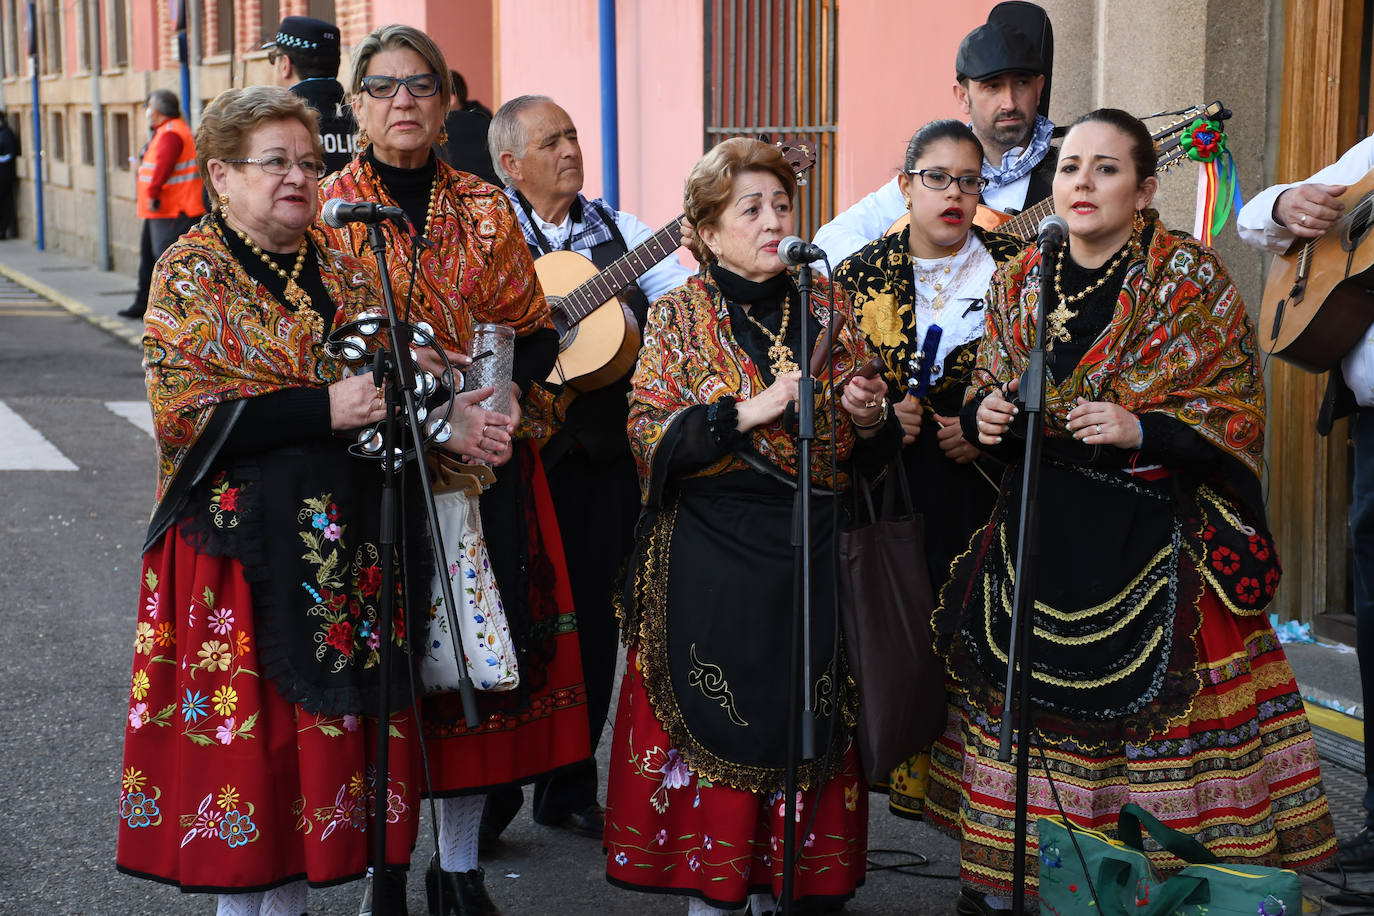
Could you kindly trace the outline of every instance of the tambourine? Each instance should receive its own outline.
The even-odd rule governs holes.
[[[454,367],[436,339],[432,325],[422,321],[414,324],[401,322],[396,327],[400,341],[409,343],[405,357],[411,361],[416,417],[423,433],[421,448],[447,441],[452,435],[450,419],[454,394],[463,388],[463,374]],[[327,337],[323,348],[328,356],[353,364],[362,363],[375,353],[389,346],[391,325],[386,315],[376,312],[365,312],[354,320],[336,327]],[[383,420],[358,432],[357,441],[349,446],[349,452],[357,457],[382,460],[384,447]],[[445,368],[439,376],[422,369],[413,355],[415,348],[427,348],[437,353]],[[394,448],[396,466],[417,456],[413,445],[404,449]],[[431,409],[425,405],[437,395],[443,398],[442,409]]]

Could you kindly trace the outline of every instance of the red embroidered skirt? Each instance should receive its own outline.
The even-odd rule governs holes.
[[[628,889],[699,897],[719,909],[740,909],[750,893],[781,893],[785,806],[781,791],[768,797],[703,780],[687,767],[669,740],[648,701],[635,647],[629,651],[615,723],[608,776],[605,845],[609,882]],[[794,836],[798,843],[794,899],[839,902],[849,899],[866,876],[867,794],[853,746],[848,748],[841,773],[816,790],[801,793]]]
[[[530,556],[530,604],[534,627],[548,634],[553,651],[539,661],[539,671],[530,670],[523,654],[520,678],[536,685],[524,703],[505,693],[477,694],[481,719],[476,729],[467,729],[457,694],[426,697],[421,708],[433,795],[441,797],[475,793],[499,784],[530,781],[545,773],[584,760],[591,755],[586,698],[573,603],[556,516],[541,461],[535,455],[527,462],[530,499],[525,504]]]
[[[1049,737],[1042,740],[1066,814],[1078,824],[1114,835],[1119,809],[1127,802],[1135,802],[1170,827],[1193,836],[1224,861],[1307,870],[1320,866],[1335,850],[1333,828],[1321,780],[1317,751],[1289,663],[1266,617],[1234,615],[1206,585],[1199,603],[1201,619],[1196,638],[1202,689],[1186,712],[1160,732],[1137,734],[1105,722],[1098,742],[1070,742]],[[997,761],[1000,709],[975,710],[955,686],[947,731],[933,746],[925,814],[933,824],[961,841],[961,880],[999,895],[1012,894],[1015,768]],[[1036,749],[1032,747],[1029,789],[1030,834],[1026,851],[1028,884],[1035,891],[1041,865],[1033,826],[1037,817],[1058,812]],[[1182,863],[1162,850],[1150,856],[1161,869],[1178,869]]]
[[[322,885],[360,877],[367,868],[375,781],[376,720],[354,716],[317,716],[285,701],[260,671],[250,590],[238,561],[197,553],[174,526],[144,557],[119,804],[118,869],[200,892],[247,892],[301,879]],[[417,734],[410,710],[393,712],[389,759],[387,862],[406,865],[417,836],[420,775]]]

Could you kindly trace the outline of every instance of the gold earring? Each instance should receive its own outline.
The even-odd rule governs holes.
[[[911,199],[907,196],[903,196],[903,202],[904,208],[909,210],[911,206]]]
[[[447,147],[449,139],[446,127],[442,126],[438,134],[437,144],[442,147]]]
[[[229,203],[229,198],[227,194],[220,194],[218,197],[218,201],[221,209],[226,209]]]
[[[370,139],[366,129],[360,127],[357,134],[357,146],[360,150],[369,145]]]
[[[1145,226],[1145,219],[1141,210],[1134,211],[1133,224],[1133,231],[1138,234],[1143,233]]]

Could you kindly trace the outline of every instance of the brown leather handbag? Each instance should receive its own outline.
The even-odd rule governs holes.
[[[945,664],[934,651],[931,621],[935,600],[925,556],[923,518],[913,511],[905,468],[899,455],[889,467],[879,510],[875,512],[871,488],[861,476],[856,481],[859,523],[840,535],[841,616],[849,665],[859,689],[861,705],[856,738],[867,780],[871,783],[887,781],[891,769],[928,745],[943,732],[946,721]]]

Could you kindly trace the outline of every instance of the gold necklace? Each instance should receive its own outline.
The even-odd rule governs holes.
[[[958,289],[969,269],[976,259],[971,256],[965,259],[954,276],[942,282],[933,282],[932,278],[921,271],[918,258],[914,254],[911,258],[917,281],[931,285],[935,289],[935,294],[930,301],[930,306],[937,318],[946,304],[942,293],[945,288]],[[961,247],[958,251],[944,259],[943,272],[946,276],[950,275],[953,262],[964,248]],[[917,298],[924,299],[919,290],[914,290]]]
[[[434,222],[434,218],[439,180],[439,174],[437,164],[435,174],[432,182],[426,214],[425,223],[422,234],[429,239],[430,229]],[[435,240],[430,239],[431,242]]]
[[[794,361],[792,351],[785,342],[785,335],[790,321],[790,300],[785,295],[782,306],[782,318],[779,331],[775,334],[750,314],[748,309],[744,309],[745,318],[758,328],[771,342],[767,355],[771,362],[771,369],[775,377],[785,373],[798,370],[800,366]]]
[[[1054,287],[1058,302],[1056,308],[1046,315],[1049,325],[1047,329],[1047,349],[1052,349],[1054,340],[1069,342],[1072,336],[1067,329],[1066,324],[1078,315],[1077,311],[1068,309],[1069,305],[1080,301],[1103,285],[1114,273],[1127,256],[1136,246],[1137,236],[1134,232],[1127,243],[1112,260],[1103,274],[1093,283],[1071,296],[1065,296],[1062,289],[1061,281],[1066,245],[1059,247],[1055,268]]]
[[[292,270],[289,274],[279,266],[251,238],[226,221],[225,222],[244,244],[281,278],[287,281],[284,297],[289,305],[296,311],[304,315],[307,310],[313,311],[310,305],[310,296],[295,282],[302,271],[308,249],[308,237],[302,237],[296,259]]]

